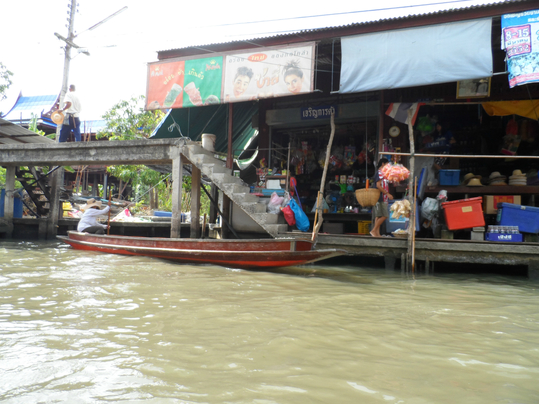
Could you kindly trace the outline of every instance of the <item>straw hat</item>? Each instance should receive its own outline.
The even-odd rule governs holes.
[[[467,186],[483,186],[479,178],[471,178],[466,185]]]
[[[526,177],[526,174],[523,174],[520,169],[519,171],[518,169],[516,170],[514,170],[512,176],[509,178]]]
[[[469,173],[464,176],[462,184],[463,183],[464,185],[468,185],[468,183],[473,179],[481,180],[479,179],[483,178],[479,175],[476,175],[472,173]]]
[[[488,184],[491,185],[507,185],[506,180],[506,176],[500,174],[502,173],[498,172],[492,172],[489,177]]]
[[[101,207],[102,203],[101,201],[96,201],[96,200],[92,198],[88,200],[85,205],[81,206],[81,210],[85,211],[86,210],[92,207],[96,206],[99,208]]]
[[[51,119],[55,124],[59,124],[63,123],[64,118],[64,114],[60,111],[59,110],[55,110],[51,115]]]
[[[489,180],[491,181],[497,179],[501,177],[505,178],[506,177],[500,174],[502,173],[498,172],[492,172],[489,176]]]

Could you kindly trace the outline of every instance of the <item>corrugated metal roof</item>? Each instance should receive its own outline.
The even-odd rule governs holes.
[[[36,143],[54,143],[55,141],[51,139],[47,138],[13,123],[7,120],[0,118],[0,144],[13,144]]]
[[[20,96],[16,103],[10,111],[1,118],[14,122],[21,121],[28,121],[32,119],[32,115],[41,118],[42,114],[50,111],[57,99],[59,95],[44,95],[40,96],[32,96],[28,97]]]
[[[399,16],[395,17],[367,18],[361,21],[359,17],[355,22],[346,24],[307,29],[289,30],[282,33],[269,33],[268,35],[242,36],[241,39],[230,41],[225,40],[221,41],[202,44],[201,43],[164,50],[158,51],[158,53],[163,53],[183,50],[183,49],[211,47],[217,45],[242,43],[246,41],[252,41],[275,38],[283,38],[305,34],[321,33],[327,31],[339,30],[398,21],[404,21],[416,19],[422,17],[436,16],[477,9],[487,9],[506,4],[515,3],[532,3],[528,0],[500,0],[482,4],[475,4],[465,7],[460,7],[450,8],[452,2],[426,4],[425,7],[432,6],[439,6],[438,10],[422,13],[415,14],[402,12]],[[377,15],[389,15],[382,9],[373,11],[380,11]],[[219,35],[222,38],[227,36]]]

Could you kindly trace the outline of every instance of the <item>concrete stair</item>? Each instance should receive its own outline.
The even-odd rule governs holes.
[[[200,144],[196,142],[188,142],[182,148],[181,153],[199,169],[204,176],[208,178],[241,209],[264,230],[273,237],[279,237],[279,233],[284,233],[288,230],[288,226],[285,222],[283,216],[279,214],[273,214],[266,211],[266,205],[260,202],[260,197],[250,194],[250,187],[239,178],[233,175],[232,170],[225,167],[225,162],[215,157],[214,153],[202,148]]]

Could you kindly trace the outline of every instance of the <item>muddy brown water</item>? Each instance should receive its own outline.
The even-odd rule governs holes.
[[[451,274],[409,277],[400,273],[362,266],[322,264],[284,269],[274,272],[254,272],[214,266],[182,265],[161,260],[77,251],[59,243],[0,242],[0,403],[10,403],[368,403],[539,403],[539,285],[524,278],[493,275]]]

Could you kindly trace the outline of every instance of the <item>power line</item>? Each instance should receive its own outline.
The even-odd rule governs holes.
[[[408,8],[425,7],[458,3],[473,2],[477,0],[451,0],[449,1],[431,3],[399,6],[365,10],[351,11],[336,13],[325,14],[293,17],[265,20],[252,21],[248,22],[241,22],[221,24],[219,25],[201,26],[205,28],[214,27],[219,27],[243,25],[276,22],[295,20],[326,17],[354,14],[374,12],[392,11],[395,10]]]

